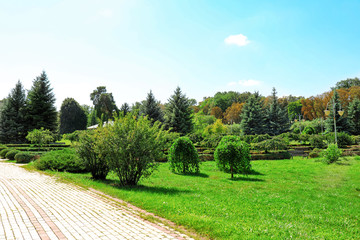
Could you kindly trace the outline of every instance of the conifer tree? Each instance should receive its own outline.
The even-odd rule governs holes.
[[[287,131],[289,127],[288,117],[288,113],[286,108],[282,108],[279,104],[277,96],[277,93],[275,88],[273,88],[272,93],[271,103],[266,112],[266,128],[267,128],[266,132],[271,135],[278,135],[282,133]]]
[[[348,117],[350,128],[350,132],[354,135],[360,135],[360,100],[357,98],[355,98],[349,105],[348,113]]]
[[[340,103],[339,96],[336,90],[334,90],[334,92],[333,96],[329,102],[326,109],[330,110],[330,114],[329,115],[325,121],[325,131],[328,132],[334,132],[334,109],[335,111],[335,119],[337,132],[348,132],[350,127],[349,124],[348,120],[345,115],[341,116],[340,117],[339,111],[342,110]]]
[[[122,112],[124,116],[131,111],[129,104],[125,102],[124,105],[123,103],[120,109],[120,112]]]
[[[250,96],[246,102],[242,110],[241,117],[241,121],[240,126],[244,134],[247,135],[264,134],[266,129],[265,122],[265,116],[263,106],[263,102],[259,93],[257,92],[256,92]]]
[[[25,120],[26,96],[25,91],[20,81],[18,82],[7,98],[3,105],[0,117],[0,141],[3,143],[20,143],[25,142],[25,138],[27,134],[27,130],[25,124]]]
[[[155,98],[151,90],[150,90],[144,103],[143,104],[143,109],[142,107],[143,112],[141,112],[145,115],[147,115],[152,122],[158,121],[163,122],[163,114],[160,108],[159,103]]]
[[[31,89],[28,94],[27,99],[27,115],[28,131],[41,128],[47,129],[53,132],[57,131],[57,113],[55,105],[55,96],[51,87],[45,71],[43,71],[40,76],[36,77],[34,81]]]
[[[186,95],[182,93],[180,87],[177,87],[173,94],[168,101],[165,111],[165,123],[168,128],[172,128],[172,132],[173,131],[180,133],[184,135],[191,132],[193,128],[194,123],[193,122],[193,117],[192,113],[191,104],[189,100]]]
[[[60,111],[60,123],[59,132],[60,134],[71,133],[77,130],[85,130],[87,125],[87,117],[84,110],[75,99],[71,98],[66,98],[63,102]]]
[[[108,93],[105,86],[99,86],[90,94],[90,98],[93,102],[97,115],[98,118],[104,120],[102,121],[107,121],[112,118],[114,113],[118,113],[119,111],[115,103],[112,93]]]

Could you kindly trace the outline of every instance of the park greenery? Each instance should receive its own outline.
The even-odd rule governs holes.
[[[258,92],[218,92],[212,97],[206,97],[199,103],[189,98],[178,86],[165,104],[157,101],[151,89],[144,100],[130,105],[125,102],[118,108],[112,94],[102,85],[89,94],[94,106],[81,105],[73,98],[65,98],[58,113],[55,107],[55,97],[46,73],[42,72],[33,82],[31,89],[27,93],[19,80],[6,99],[1,101],[0,122],[0,156],[21,163],[30,163],[29,166],[105,192],[128,201],[196,231],[202,235],[213,239],[296,238],[325,238],[352,239],[360,233],[354,221],[359,215],[359,204],[355,200],[360,190],[353,186],[359,186],[359,159],[360,151],[360,80],[356,78],[339,81],[331,91],[309,98],[290,96],[278,97],[275,87],[267,98]],[[345,220],[339,203],[352,203]],[[293,157],[299,148],[308,159]],[[323,211],[330,213],[326,221],[322,221]],[[284,161],[254,161],[271,159]],[[321,228],[311,228],[315,223]],[[332,200],[337,195],[337,201]]]

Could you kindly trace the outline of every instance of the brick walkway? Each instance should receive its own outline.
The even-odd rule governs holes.
[[[135,209],[118,203],[94,191],[82,189],[73,185],[60,182],[51,177],[35,172],[29,172],[13,164],[0,161],[0,240],[23,239],[27,240],[38,239],[127,239],[190,239],[190,238],[160,223],[155,224],[140,218],[140,213]]]

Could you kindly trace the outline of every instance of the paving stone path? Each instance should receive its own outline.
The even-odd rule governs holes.
[[[14,239],[35,240],[58,239],[112,239],[137,239],[141,240],[152,239],[191,239],[191,238],[160,223],[152,223],[139,217],[140,213],[136,209],[124,205],[95,191],[83,189],[73,185],[57,181],[54,177],[47,176],[36,172],[30,172],[11,163],[6,163],[0,160],[0,239],[10,240]]]

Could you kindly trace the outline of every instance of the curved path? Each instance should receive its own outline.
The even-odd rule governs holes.
[[[56,179],[36,172],[30,172],[14,164],[0,161],[0,239],[10,240],[15,239],[33,240],[50,239],[84,239],[88,240],[95,239],[137,239],[141,240],[152,239],[192,239],[162,224],[149,222],[138,216],[144,213],[120,203],[95,191],[83,189],[73,185],[56,181]]]

